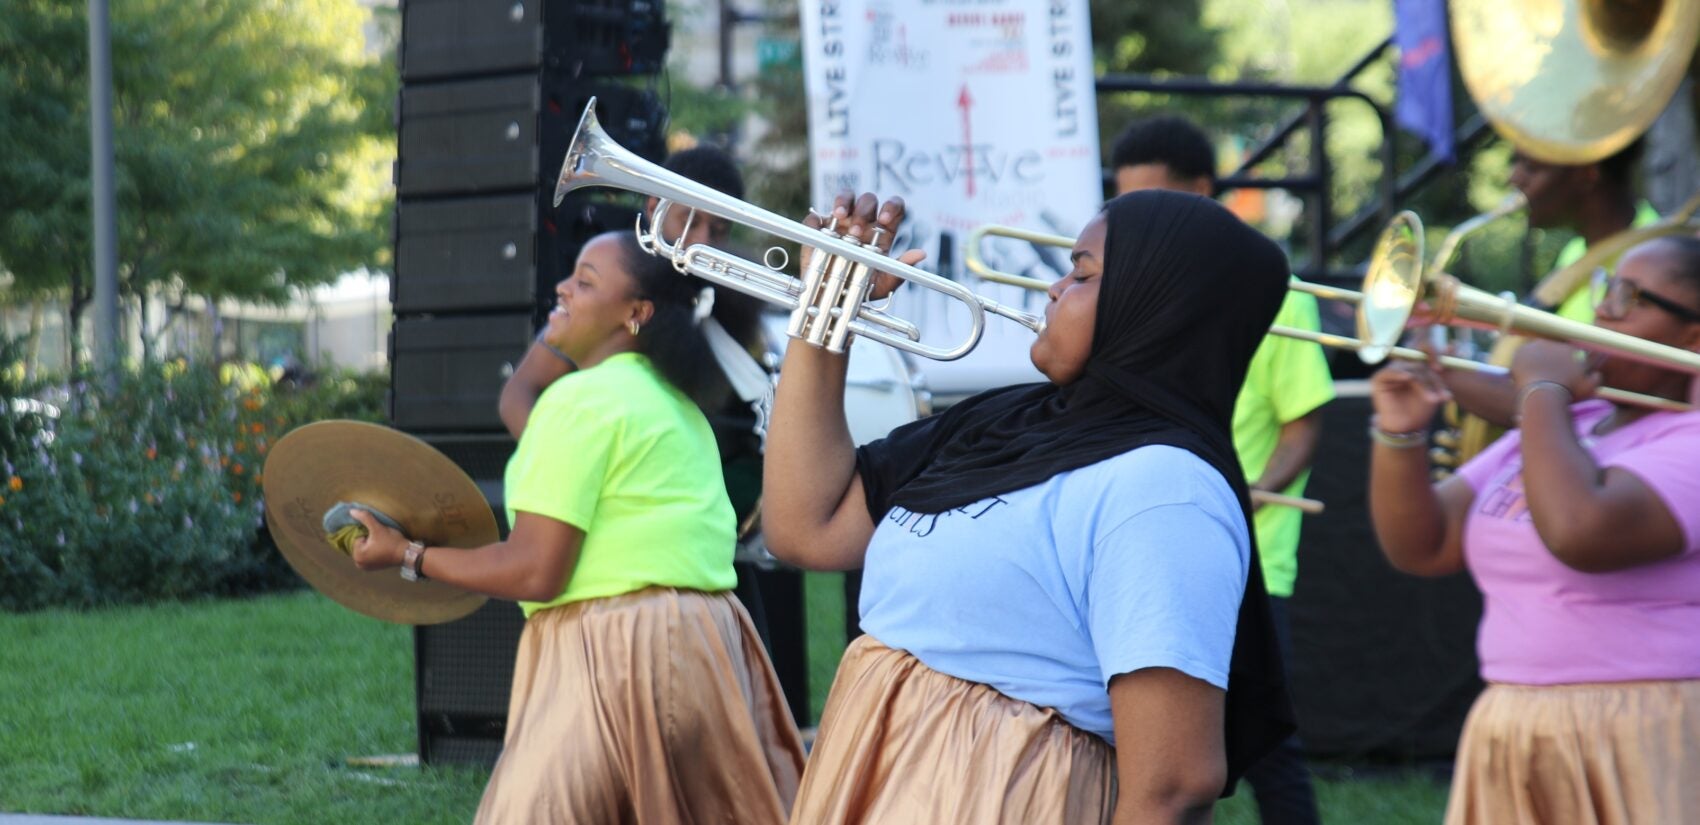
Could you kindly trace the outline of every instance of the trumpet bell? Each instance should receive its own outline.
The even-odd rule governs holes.
[[[1357,335],[1362,344],[1357,353],[1366,364],[1376,364],[1386,359],[1397,345],[1421,296],[1423,286],[1424,238],[1421,221],[1415,213],[1407,210],[1396,215],[1379,235],[1365,276],[1357,314]]]
[[[1499,134],[1528,155],[1545,162],[1572,165],[1591,163],[1616,153],[1642,134],[1660,114],[1682,80],[1700,37],[1700,3],[1684,0],[1451,0],[1449,7],[1454,48],[1462,78],[1472,97]]]

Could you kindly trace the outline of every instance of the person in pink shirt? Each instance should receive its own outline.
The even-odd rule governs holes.
[[[1489,683],[1464,723],[1446,821],[1452,823],[1625,823],[1693,821],[1700,803],[1700,615],[1700,412],[1660,412],[1589,398],[1602,385],[1679,400],[1691,398],[1693,376],[1618,357],[1587,357],[1559,344],[1539,341],[1521,348],[1512,366],[1520,429],[1512,430],[1445,481],[1430,486],[1425,432],[1447,394],[1437,375],[1420,365],[1388,366],[1372,378],[1371,515],[1384,555],[1400,571],[1426,577],[1469,571],[1485,597],[1477,647],[1483,679]],[[1597,297],[1597,326],[1690,351],[1700,351],[1700,238],[1669,236],[1633,248]]]

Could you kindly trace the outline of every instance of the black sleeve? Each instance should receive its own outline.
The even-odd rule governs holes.
[[[898,427],[885,437],[858,447],[856,451],[856,468],[861,477],[867,505],[871,519],[877,525],[890,508],[892,498],[901,487],[921,474],[931,462],[960,419],[973,406],[974,398],[954,405],[945,411]]]

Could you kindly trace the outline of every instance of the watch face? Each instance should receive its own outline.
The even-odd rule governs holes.
[[[418,581],[423,577],[417,572],[423,552],[423,547],[417,542],[412,542],[404,549],[404,561],[400,568],[400,574],[407,581]]]

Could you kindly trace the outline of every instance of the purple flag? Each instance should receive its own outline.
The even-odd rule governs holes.
[[[1399,51],[1398,91],[1395,114],[1399,125],[1423,137],[1428,144],[1432,155],[1450,162],[1454,159],[1453,111],[1451,94],[1450,57],[1445,0],[1394,0],[1395,21],[1394,42]]]

